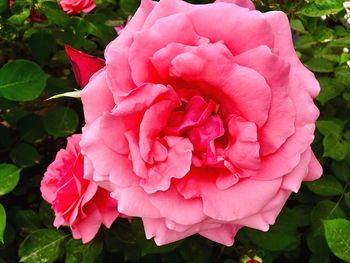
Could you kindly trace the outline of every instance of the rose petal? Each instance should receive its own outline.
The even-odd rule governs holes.
[[[115,105],[113,99],[112,95],[110,91],[107,86],[106,79],[106,71],[102,70],[94,76],[93,80],[85,87],[81,93],[81,97],[84,109],[84,115],[86,123],[89,124],[95,120],[106,111],[112,110]]]

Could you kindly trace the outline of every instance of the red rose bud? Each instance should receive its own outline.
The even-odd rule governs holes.
[[[84,88],[87,83],[88,83],[91,76],[105,66],[105,62],[104,59],[103,59],[89,55],[75,49],[68,45],[65,45],[66,52],[70,60],[75,76],[76,80],[78,84],[81,88]]]

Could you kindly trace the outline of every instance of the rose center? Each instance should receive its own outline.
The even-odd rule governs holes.
[[[225,167],[224,162],[225,162],[223,154],[225,145],[223,145],[222,139],[225,133],[225,129],[219,110],[219,106],[212,100],[207,101],[202,97],[197,95],[190,98],[191,99],[182,98],[182,105],[174,111],[170,117],[165,133],[171,135],[186,137],[192,142],[194,149],[193,153],[192,164],[197,167],[207,166],[212,167]]]

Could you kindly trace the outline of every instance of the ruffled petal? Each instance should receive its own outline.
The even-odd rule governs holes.
[[[84,109],[84,113],[85,121],[88,124],[95,120],[105,112],[112,110],[115,105],[112,95],[110,91],[107,86],[106,79],[106,70],[102,70],[96,74],[91,80],[81,93],[81,97]]]

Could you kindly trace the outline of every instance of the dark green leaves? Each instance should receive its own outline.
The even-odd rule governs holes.
[[[293,212],[286,208],[281,214],[278,218],[276,223],[270,227],[270,229],[266,232],[256,230],[248,229],[246,230],[249,238],[254,242],[257,246],[267,250],[274,251],[285,251],[290,250],[294,248],[298,245],[299,241],[299,237],[297,231],[298,220],[293,220],[293,218],[297,219],[297,213]]]
[[[4,241],[4,233],[6,226],[6,213],[4,208],[0,203],[0,243],[3,243]]]
[[[54,262],[62,255],[63,251],[63,247],[65,239],[64,235],[54,230],[49,230],[43,229],[34,232],[29,235],[20,245],[19,252],[20,262],[31,263],[50,263]]]
[[[92,263],[96,262],[99,256],[100,256],[103,249],[103,243],[100,239],[96,239],[92,241],[87,244],[82,244],[80,240],[76,240],[72,239],[67,242],[66,247],[66,257],[65,262],[68,263]]]
[[[343,1],[341,0],[314,0],[304,6],[300,11],[300,13],[306,16],[315,17],[319,17],[321,16],[333,14],[338,12],[342,10],[343,8]]]
[[[328,246],[335,255],[346,262],[350,262],[350,221],[343,219],[335,219],[333,220],[328,220],[324,221],[325,235],[327,242]]]
[[[325,136],[323,140],[324,154],[323,156],[332,158],[336,160],[344,160],[347,156],[349,152],[350,146],[350,139],[348,135],[343,133],[344,125],[345,127],[345,122],[339,119],[331,119],[327,120],[321,120],[317,122],[317,127],[320,132]]]
[[[36,57],[39,61],[43,61],[48,58],[51,53],[52,53],[53,49],[55,43],[53,38],[52,35],[44,31],[39,31],[39,32],[32,34],[29,40],[29,46],[30,50],[34,57]]]
[[[63,137],[71,134],[74,133],[77,128],[79,119],[77,113],[73,110],[69,108],[63,107],[58,107],[47,114],[44,119],[44,124],[46,129],[49,134],[55,137]]]
[[[0,164],[0,196],[4,195],[10,192],[14,189],[18,182],[19,181],[21,169],[11,164]]]
[[[311,70],[315,72],[333,72],[333,64],[327,60],[322,58],[313,58],[306,62],[306,66]]]
[[[68,15],[63,11],[60,8],[55,1],[44,1],[42,4],[43,13],[45,13],[45,15],[49,21],[49,22],[58,26],[65,27],[69,25],[70,24],[70,20]]]
[[[139,6],[141,1],[139,0],[120,0],[120,4],[121,8],[126,14],[130,15],[134,13],[137,9]]]
[[[10,156],[13,162],[17,165],[21,167],[30,167],[40,163],[40,156],[37,150],[32,145],[25,143],[20,143],[14,147],[10,153]]]
[[[26,60],[15,60],[4,65],[0,70],[0,93],[4,97],[9,100],[20,101],[29,101],[38,98],[45,87],[46,83],[47,76],[44,72],[38,65],[33,62]]]
[[[319,180],[307,183],[308,188],[313,192],[321,196],[332,196],[341,195],[343,191],[343,189],[342,185],[335,177],[331,177],[326,175],[322,176]]]
[[[8,20],[11,24],[18,25],[19,25],[23,24],[25,20],[29,17],[30,13],[30,11],[31,10],[27,9],[22,10],[22,11],[11,16]]]

